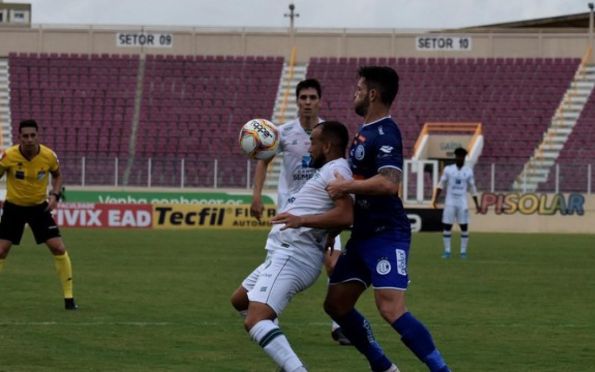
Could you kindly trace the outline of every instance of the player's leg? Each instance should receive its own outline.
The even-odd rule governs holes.
[[[73,294],[73,278],[72,263],[56,223],[48,210],[46,210],[47,204],[44,204],[31,210],[30,214],[27,221],[30,226],[37,244],[45,243],[53,256],[55,268],[62,287],[65,306],[65,310],[76,310],[78,307],[75,302]]]
[[[461,233],[460,252],[461,258],[465,259],[467,256],[467,250],[469,237],[468,224],[468,209],[463,209],[461,208],[459,217],[458,217],[460,229],[461,229]]]
[[[455,212],[456,212],[454,207],[449,205],[445,205],[444,207],[442,219],[443,229],[443,243],[444,249],[442,257],[446,259],[450,258],[451,252],[452,227],[455,221]]]
[[[341,254],[341,244],[340,237],[336,237],[333,251],[327,251],[325,254],[324,266],[328,277],[331,275],[338,259]],[[335,321],[331,319],[331,338],[341,345],[351,345],[351,343],[347,337],[344,334],[341,328]]]
[[[331,276],[324,304],[324,308],[328,315],[340,325],[344,333],[356,349],[366,357],[373,371],[397,371],[396,366],[387,358],[382,349],[375,339],[369,322],[354,308],[357,301],[366,288],[368,281],[369,275],[361,264],[352,240],[347,244],[351,246],[345,255],[341,255]]]
[[[54,237],[46,241],[46,243],[53,256],[55,268],[61,284],[62,285],[65,305],[65,310],[76,310],[78,307],[74,299],[73,290],[73,276],[71,259],[65,247],[61,237]]]
[[[0,272],[2,271],[11,248],[13,244],[18,245],[24,232],[25,220],[24,208],[15,205],[8,202],[4,202],[2,215],[0,219]]]
[[[430,371],[437,371],[444,372],[449,370],[444,360],[435,346],[430,333],[425,326],[406,310],[405,295],[408,284],[408,274],[407,269],[409,248],[410,242],[395,240],[379,244],[377,255],[382,257],[381,261],[371,256],[368,264],[378,261],[375,271],[371,273],[371,281],[375,291],[375,299],[377,308],[382,317],[400,334],[403,342],[419,359],[429,367]]]
[[[273,254],[267,258],[270,263],[264,267],[251,289],[247,292],[249,303],[244,325],[253,341],[259,344],[268,355],[285,371],[305,371],[303,364],[294,352],[285,335],[274,321],[282,312],[293,297],[313,284],[320,274],[320,267],[314,268],[300,263],[291,257]]]
[[[6,258],[9,252],[12,245],[12,242],[8,240],[2,239],[0,239],[0,271],[1,273],[3,269],[5,264]]]

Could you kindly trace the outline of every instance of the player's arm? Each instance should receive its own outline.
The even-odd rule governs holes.
[[[262,192],[264,184],[266,178],[266,174],[268,166],[274,157],[266,160],[257,160],[256,167],[254,175],[254,183],[251,207],[251,212],[253,216],[260,220],[264,207],[262,203]]]
[[[437,208],[437,204],[440,197],[443,189],[444,189],[448,179],[446,169],[445,169],[442,174],[438,184],[437,185],[433,196],[432,203],[433,208]]]
[[[480,213],[480,206],[478,201],[477,192],[477,188],[475,184],[473,173],[471,173],[471,175],[468,181],[469,188],[471,191],[473,200],[475,204],[476,209],[476,213]]]
[[[400,169],[395,167],[382,167],[375,176],[364,180],[345,180],[340,174],[336,174],[336,179],[327,186],[327,190],[332,197],[342,196],[348,194],[373,195],[398,195],[399,188],[402,181],[402,174]]]
[[[6,169],[0,165],[0,179],[4,176]]]
[[[437,204],[442,192],[442,189],[439,185],[435,190],[434,197],[433,195],[432,205],[434,209],[438,208]]]
[[[59,201],[61,197],[61,192],[63,181],[59,167],[55,170],[50,172],[52,177],[51,178],[51,190],[48,197],[48,210],[52,210],[56,208]]]
[[[314,228],[334,230],[340,231],[352,225],[353,221],[353,200],[349,194],[334,200],[334,207],[328,211],[321,214],[317,214],[297,216],[287,213],[281,213],[272,218],[271,222],[274,224],[285,224],[282,230],[289,228],[309,227]]]

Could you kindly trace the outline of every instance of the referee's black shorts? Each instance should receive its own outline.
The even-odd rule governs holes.
[[[2,215],[0,221],[0,239],[8,240],[17,246],[20,242],[24,231],[25,224],[28,224],[32,230],[37,244],[43,243],[52,238],[61,236],[58,227],[51,214],[47,209],[47,202],[33,206],[19,206],[6,201],[4,204]]]

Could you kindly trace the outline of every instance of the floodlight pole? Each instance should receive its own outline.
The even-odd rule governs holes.
[[[593,47],[593,37],[594,29],[593,31],[594,25],[594,7],[595,9],[594,3],[588,3],[588,6],[590,10],[589,15],[589,47]]]
[[[300,14],[295,12],[295,5],[292,3],[290,3],[289,6],[289,13],[285,13],[284,16],[285,17],[290,19],[290,32],[293,36],[294,30],[294,20],[300,16]]]

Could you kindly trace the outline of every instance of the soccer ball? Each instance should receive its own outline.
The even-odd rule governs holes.
[[[265,160],[274,156],[278,147],[279,141],[279,134],[275,125],[269,121],[264,119],[252,119],[242,126],[239,137],[239,141],[242,152],[251,158],[256,159]]]

